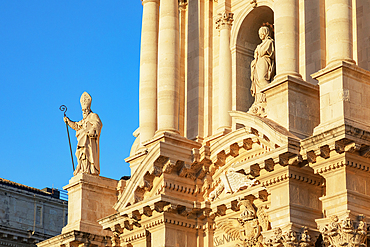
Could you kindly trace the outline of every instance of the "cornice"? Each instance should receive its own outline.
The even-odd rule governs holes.
[[[324,186],[324,179],[320,176],[313,174],[313,172],[311,168],[305,167],[290,166],[282,167],[280,166],[278,170],[277,169],[274,173],[270,173],[265,177],[260,179],[261,181],[262,186],[266,186],[267,188],[270,186],[281,183],[281,182],[289,180],[294,180],[321,187]]]

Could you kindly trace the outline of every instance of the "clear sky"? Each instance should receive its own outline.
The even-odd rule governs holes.
[[[117,179],[130,173],[129,165],[123,161],[129,154],[130,148],[134,140],[132,133],[138,126],[138,97],[140,38],[142,6],[140,0],[0,0],[0,130],[0,177],[36,188],[52,187],[61,189],[72,176],[72,168],[66,128],[59,106],[63,104],[68,107],[67,116],[72,120],[77,121],[83,119],[79,100],[82,93],[86,90],[92,97],[92,111],[99,115],[103,123],[100,145],[101,176]],[[76,147],[75,131],[70,129],[73,153]]]

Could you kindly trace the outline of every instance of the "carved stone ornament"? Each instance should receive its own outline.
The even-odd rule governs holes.
[[[181,11],[185,11],[188,4],[188,1],[186,0],[179,0],[178,4],[179,8]]]
[[[339,221],[338,216],[331,216],[331,222],[320,230],[323,237],[324,246],[329,247],[327,246],[336,247],[342,246],[353,247],[366,247],[367,229],[366,223],[364,217],[365,216],[359,216],[359,221],[356,225],[348,216],[343,220]]]
[[[250,3],[253,7],[254,8],[258,7],[257,6],[257,0],[251,0]]]
[[[257,46],[254,52],[254,59],[251,63],[251,85],[250,92],[251,90],[251,95],[255,97],[255,101],[248,112],[259,116],[266,117],[266,114],[264,109],[266,105],[266,99],[262,93],[261,95],[261,89],[268,85],[271,81],[273,77],[274,71],[274,63],[275,57],[274,42],[270,35],[270,28],[267,26],[262,26],[259,30],[258,34],[262,42]]]
[[[224,13],[219,13],[217,18],[215,20],[216,25],[216,29],[229,28],[231,28],[231,26],[234,20],[233,18],[234,14],[233,13],[223,12]]]
[[[243,210],[239,218],[233,218],[222,221],[217,224],[217,229],[222,230],[232,238],[238,240],[237,246],[243,247],[262,246],[262,242],[263,238],[261,232],[269,229],[269,222],[268,217],[265,211],[265,207],[259,207],[256,213],[254,205],[247,199],[239,200],[239,204]]]
[[[229,194],[234,193],[247,188],[258,184],[259,182],[255,179],[249,179],[246,175],[236,172],[233,168],[229,168],[227,172],[224,173],[220,175],[221,182],[215,189],[215,190],[211,192],[208,199],[209,201],[213,201],[217,199],[221,193],[225,190],[225,193]]]
[[[298,233],[292,230],[290,230],[287,232],[283,233],[281,229],[282,228],[278,228],[274,229],[274,233],[273,237],[264,241],[265,245],[269,247],[309,247],[314,245],[314,241],[313,243],[311,236],[308,234],[308,230],[307,227],[303,227],[303,231],[300,233]]]
[[[266,95],[263,93],[256,93],[255,96],[255,101],[248,111],[248,113],[250,113],[258,116],[265,117],[267,116],[266,109],[267,104],[266,101]]]
[[[89,174],[98,175],[100,174],[99,151],[99,140],[102,127],[102,123],[98,115],[91,111],[91,105],[92,99],[90,95],[86,92],[84,92],[81,97],[80,100],[82,111],[83,119],[77,122],[71,121],[68,117],[64,117],[64,121],[73,129],[76,131],[77,142],[77,148],[76,153],[78,164],[74,172],[74,176],[80,173],[85,173]]]

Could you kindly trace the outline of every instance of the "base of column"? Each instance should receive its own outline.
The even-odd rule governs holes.
[[[274,83],[276,81],[281,81],[285,79],[285,78],[289,76],[290,78],[294,78],[300,80],[302,80],[302,78],[301,74],[297,73],[298,72],[290,71],[292,72],[288,72],[277,74],[274,78],[272,83]]]
[[[152,138],[156,138],[156,136],[161,135],[166,132],[168,133],[180,135],[180,134],[179,130],[171,128],[168,128],[164,129],[160,129],[156,131],[154,137]]]
[[[294,75],[279,75],[275,77],[275,80],[260,91],[266,95],[266,117],[280,124],[293,134],[302,139],[312,135],[314,127],[319,124],[319,97],[318,86],[309,83]]]
[[[350,125],[361,129],[370,130],[370,100],[367,98],[370,93],[370,72],[359,67],[352,63],[345,61],[334,61],[325,68],[312,75],[313,78],[319,80],[320,92],[320,123],[314,130],[314,135],[319,134],[342,125]]]

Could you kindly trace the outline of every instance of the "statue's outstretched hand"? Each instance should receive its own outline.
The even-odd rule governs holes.
[[[64,119],[63,117],[64,122],[68,124],[69,120],[69,118],[65,116]]]

